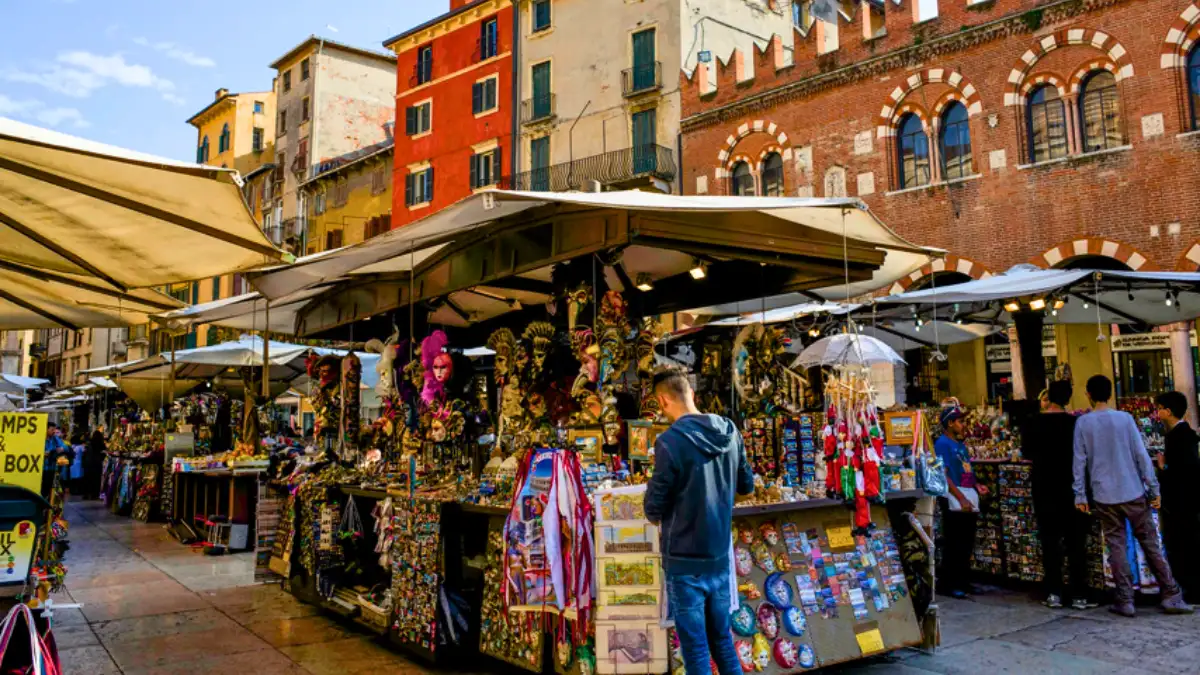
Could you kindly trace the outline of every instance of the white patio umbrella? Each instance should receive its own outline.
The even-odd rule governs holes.
[[[801,352],[792,364],[792,368],[801,367],[806,368],[822,366],[830,367],[845,366],[869,366],[875,364],[905,364],[904,358],[882,341],[870,336],[853,333],[842,333],[823,338],[810,345]]]

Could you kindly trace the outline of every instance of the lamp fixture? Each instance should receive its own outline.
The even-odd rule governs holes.
[[[707,264],[697,259],[693,259],[693,266],[689,271],[689,273],[694,280],[700,280],[706,278],[707,274]]]
[[[638,274],[635,285],[636,288],[641,291],[646,292],[653,290],[653,284],[649,274],[644,272]]]
[[[815,327],[808,331],[809,336],[814,337],[816,337],[820,335],[820,331]]]
[[[1083,308],[1085,309],[1089,309],[1091,304],[1085,301],[1083,304]]]
[[[1066,304],[1066,300],[1060,297],[1053,300],[1052,306],[1054,310],[1060,309]]]
[[[1014,313],[1020,310],[1020,305],[1017,301],[1013,300],[1008,302],[1004,304],[1004,308],[1006,312]]]
[[[1043,298],[1037,298],[1030,301],[1029,305],[1030,309],[1035,311],[1042,310],[1046,307],[1046,300]]]

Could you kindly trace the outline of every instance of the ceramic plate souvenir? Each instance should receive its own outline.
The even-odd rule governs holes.
[[[754,671],[754,661],[752,653],[752,647],[750,641],[746,640],[736,640],[735,647],[742,670],[747,673]]]
[[[752,559],[749,550],[741,546],[737,546],[734,550],[735,558],[735,564],[736,572],[739,577],[743,577],[749,575],[752,569]]]
[[[787,582],[782,573],[776,572],[768,576],[764,584],[764,593],[767,600],[778,609],[783,610],[792,605],[793,591],[789,583]]]
[[[801,645],[799,655],[799,665],[805,668],[812,668],[815,664],[815,655],[810,645],[804,644],[806,645]]]
[[[771,653],[770,643],[762,633],[756,633],[753,639],[753,659],[755,671],[764,671],[770,663]]]
[[[743,603],[731,613],[730,618],[731,626],[736,634],[748,637],[754,634],[755,622],[755,615],[748,604]]]
[[[790,606],[783,610],[782,622],[785,629],[788,633],[796,637],[802,636],[806,629],[806,619],[801,609],[794,606]]]
[[[759,605],[756,615],[757,615],[758,629],[762,633],[769,639],[774,639],[778,636],[779,630],[779,613],[777,609],[768,602],[764,602]]]
[[[774,642],[773,652],[775,660],[778,665],[786,669],[790,669],[795,667],[799,661],[799,650],[794,643],[784,638],[780,638]]]

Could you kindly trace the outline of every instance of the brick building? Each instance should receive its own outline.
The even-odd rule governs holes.
[[[1200,261],[1200,49],[1192,48],[1200,34],[1200,3],[1189,0],[840,0],[831,14],[809,0],[793,5],[794,31],[751,53],[733,52],[684,76],[682,177],[688,194],[770,194],[861,197],[887,224],[912,241],[944,248],[952,255],[890,289],[896,291],[927,283],[931,273],[943,275],[945,283],[996,273],[1026,261],[1043,267],[1075,265],[1197,270]],[[1105,354],[1092,357],[1104,372]]]
[[[397,55],[396,84],[396,113],[391,226],[397,227],[429,215],[478,191],[498,184],[501,175],[509,173],[513,133],[512,96],[513,7],[511,0],[451,0],[448,12],[386,41],[383,45]]]

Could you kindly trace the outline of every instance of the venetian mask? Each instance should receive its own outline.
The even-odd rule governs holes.
[[[766,573],[771,574],[776,572],[775,563],[770,552],[764,543],[760,541],[754,544],[751,550],[756,564]]]
[[[782,619],[785,630],[794,637],[802,637],[806,629],[806,620],[801,609],[794,606],[789,606],[783,613]]]
[[[592,288],[586,284],[582,284],[567,295],[568,321],[568,328],[573,331],[577,324],[578,318],[584,307],[591,302],[592,294]]]
[[[434,377],[438,382],[445,383],[450,379],[453,373],[453,364],[452,357],[448,354],[442,353],[437,355],[434,360],[432,370]]]
[[[762,671],[770,665],[771,651],[770,643],[762,633],[757,633],[753,639],[753,661],[755,670]]]
[[[799,661],[799,651],[794,643],[786,639],[781,638],[775,641],[773,652],[775,659],[778,665],[786,669],[794,668]]]
[[[738,539],[744,544],[749,545],[754,542],[754,531],[752,526],[744,522],[742,522],[737,525]]]
[[[752,653],[752,647],[750,642],[746,640],[739,640],[735,642],[735,647],[743,672],[753,672],[754,668],[754,661]]]
[[[515,338],[511,330],[507,328],[503,328],[494,332],[487,341],[487,346],[495,352],[493,370],[496,381],[501,382],[508,376],[510,362],[515,342]]]
[[[782,610],[788,608],[791,604],[793,593],[792,588],[782,573],[777,572],[769,575],[764,583],[764,593],[767,600],[777,608]]]
[[[763,602],[759,607],[757,611],[757,616],[758,628],[767,638],[772,639],[778,636],[779,630],[779,614],[775,607],[768,602]]]
[[[435,418],[431,421],[430,428],[430,439],[435,442],[441,442],[445,441],[448,434],[448,431],[443,420]]]
[[[779,535],[778,530],[774,521],[766,521],[760,525],[759,531],[767,545],[774,546],[779,543]]]
[[[737,589],[740,595],[744,596],[750,600],[756,600],[761,598],[761,594],[756,584],[752,581],[748,580],[738,585]]]
[[[815,664],[815,654],[811,646],[805,644],[800,646],[799,655],[799,664],[805,668],[812,668]]]
[[[755,621],[755,616],[749,606],[742,602],[730,615],[730,624],[733,631],[739,635],[750,637],[754,633]]]
[[[736,572],[738,576],[746,576],[750,574],[753,565],[751,556],[749,550],[738,545],[734,550]]]
[[[555,331],[552,325],[546,322],[532,322],[523,333],[523,338],[530,341],[532,346],[531,353],[532,366],[531,371],[534,377],[539,377],[544,370],[546,360],[551,348]]]

